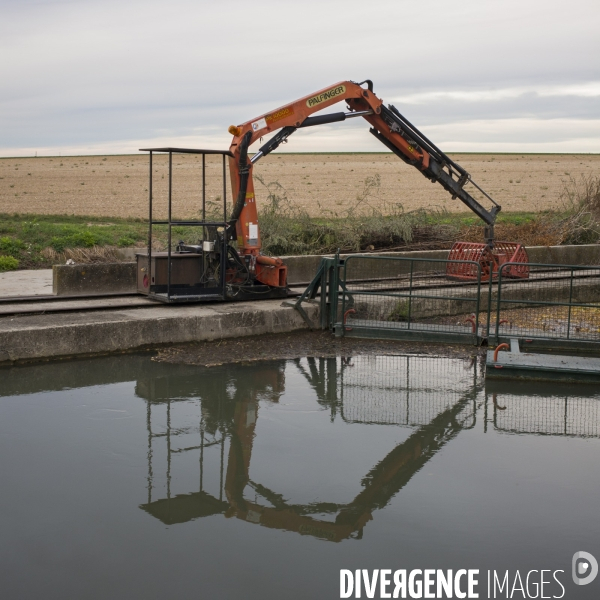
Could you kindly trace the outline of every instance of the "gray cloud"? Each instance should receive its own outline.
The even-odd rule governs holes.
[[[581,149],[600,151],[600,137],[593,123],[600,119],[600,37],[596,32],[600,8],[598,1],[464,0],[453,4],[432,0],[425,5],[403,0],[344,1],[289,3],[267,0],[254,2],[174,0],[170,3],[135,0],[17,2],[4,0],[0,28],[0,81],[0,154],[9,155],[37,149],[52,152],[120,151],[151,140],[228,145],[227,125],[244,121],[342,79],[373,79],[379,96],[394,104],[418,126],[441,132],[447,145],[477,149],[483,142],[469,123],[485,122],[490,142],[503,150],[508,126],[515,151],[537,145],[552,150],[582,140]],[[354,123],[301,135],[288,149],[314,144],[314,150],[379,150],[361,125]],[[586,135],[585,120],[591,124]]]

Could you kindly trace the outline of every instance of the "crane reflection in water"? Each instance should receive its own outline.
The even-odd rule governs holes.
[[[265,527],[295,532],[334,542],[362,537],[364,526],[409,483],[415,474],[462,431],[476,427],[478,414],[482,415],[484,432],[491,426],[500,433],[599,437],[599,404],[597,398],[554,395],[541,398],[535,386],[495,383],[487,390],[479,361],[417,355],[405,356],[369,356],[349,358],[306,358],[293,361],[256,363],[250,369],[225,369],[197,375],[174,373],[139,379],[135,391],[147,404],[148,465],[147,500],[140,508],[169,526],[217,514]],[[311,392],[303,407],[321,413],[320,435],[327,439],[327,429],[341,426],[396,427],[404,438],[352,483],[355,492],[349,502],[322,500],[321,491],[312,489],[315,497],[303,502],[290,500],[280,491],[252,478],[258,465],[251,459],[261,435],[258,416],[271,408],[284,409],[279,400],[294,393],[300,382]],[[289,454],[271,444],[270,451],[279,471],[285,473]],[[328,458],[329,441],[325,438],[318,447],[323,449],[322,462]],[[285,477],[294,478],[299,474],[287,471]],[[175,486],[184,492],[172,493]]]
[[[240,374],[238,379],[223,369],[221,377],[164,377],[137,382],[136,393],[147,401],[148,455],[148,496],[141,508],[168,525],[219,514],[267,527],[292,531],[336,542],[351,537],[361,538],[364,526],[373,518],[374,511],[384,508],[422,466],[462,430],[474,426],[477,400],[483,380],[477,363],[420,356],[381,356],[352,358],[302,359],[288,362],[266,363]],[[356,494],[351,501],[344,503],[316,500],[305,503],[295,503],[284,498],[282,494],[252,479],[251,464],[259,417],[264,404],[277,404],[285,392],[286,374],[291,369],[301,375],[312,389],[315,407],[327,416],[330,423],[365,424],[373,427],[392,426],[404,428],[407,436],[356,482]],[[172,488],[182,454],[196,453],[198,457],[197,490],[173,495]],[[159,452],[166,471],[164,486],[157,486],[155,472]],[[164,490],[164,497],[156,498],[156,487]],[[159,424],[156,418],[157,409],[162,409]],[[195,438],[196,443],[179,442]],[[211,468],[214,476],[206,477]]]

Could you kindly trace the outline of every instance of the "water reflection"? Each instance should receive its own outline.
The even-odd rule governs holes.
[[[266,527],[291,531],[335,542],[352,537],[359,538],[376,510],[383,509],[425,464],[462,430],[474,427],[476,423],[477,399],[482,389],[483,378],[477,362],[416,356],[298,359],[287,363],[260,363],[245,371],[213,373],[210,379],[172,375],[137,380],[136,393],[147,401],[148,463],[147,501],[140,508],[168,525],[219,514]],[[385,455],[355,482],[355,496],[348,502],[343,503],[317,499],[298,504],[286,499],[279,491],[253,480],[251,473],[252,454],[258,433],[259,414],[264,406],[277,404],[286,391],[286,376],[302,375],[313,391],[316,405],[327,410],[329,422],[347,425],[394,426],[408,429],[405,439]],[[171,493],[177,464],[183,454],[195,454],[198,460],[196,489],[176,494]],[[166,472],[159,476],[156,465],[158,459]],[[326,433],[321,441],[324,453],[328,442]]]
[[[425,465],[462,431],[478,428],[484,433],[507,435],[600,438],[600,401],[597,389],[590,385],[543,384],[539,382],[485,381],[479,361],[425,356],[383,356],[332,358],[312,358],[211,369],[156,363],[141,355],[65,363],[3,369],[0,396],[14,396],[135,381],[135,395],[144,400],[147,453],[146,494],[141,509],[168,525],[220,515],[265,527],[291,531],[332,541],[361,537],[366,524],[398,494]],[[290,490],[278,484],[296,478],[297,461],[287,468],[299,445],[315,444],[320,462],[325,462],[339,443],[340,428],[353,436],[364,427],[370,432],[350,446],[367,457],[351,476],[341,475],[347,496],[342,499],[317,486],[304,490],[301,484]],[[317,412],[320,419],[309,422],[319,430],[304,442],[305,423],[297,426],[297,447],[287,450],[283,439],[273,440],[273,432],[282,426],[273,422],[296,394],[304,394],[300,409]],[[398,442],[378,453],[371,442],[390,428],[403,432]],[[315,474],[323,471],[321,463],[309,465]],[[297,422],[298,412],[285,425]]]
[[[183,596],[231,598],[289,598],[336,597],[340,568],[448,568],[515,569],[563,568],[568,582],[572,553],[582,548],[600,557],[597,499],[600,492],[600,390],[595,386],[484,381],[479,362],[424,356],[364,357],[283,361],[206,368],[153,362],[148,356],[122,356],[15,367],[0,371],[0,467],[4,494],[0,494],[2,553],[0,576],[4,596],[17,598],[58,597],[128,598],[169,596],[174,588]]]
[[[491,400],[489,404],[492,413],[486,415],[486,423],[490,422],[496,431],[510,434],[556,436],[584,438],[600,438],[600,403],[595,385],[586,383],[578,385],[574,394],[573,384],[544,385],[539,382],[518,382],[491,380],[486,383],[486,391]]]

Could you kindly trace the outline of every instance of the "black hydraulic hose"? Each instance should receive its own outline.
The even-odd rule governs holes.
[[[249,130],[242,139],[240,146],[239,173],[240,179],[240,186],[232,214],[230,218],[230,222],[234,223],[238,220],[244,206],[248,182],[250,169],[247,159],[248,147],[253,133]]]
[[[362,86],[364,83],[368,83],[367,84],[369,91],[373,92],[373,81],[368,79],[357,83],[358,86]]]

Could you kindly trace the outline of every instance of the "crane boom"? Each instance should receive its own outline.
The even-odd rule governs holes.
[[[473,182],[469,173],[445,154],[411,123],[392,105],[385,106],[382,100],[373,93],[373,84],[369,79],[360,83],[344,81],[302,98],[240,125],[230,127],[229,131],[234,136],[230,147],[230,174],[235,202],[230,221],[230,238],[237,238],[239,253],[256,261],[256,278],[272,286],[282,279],[273,269],[278,267],[269,259],[260,254],[261,245],[252,174],[253,165],[260,159],[276,149],[298,129],[342,121],[349,118],[362,117],[370,124],[370,133],[406,163],[418,169],[430,181],[438,183],[451,194],[453,198],[457,198],[486,223],[486,244],[492,250],[494,243],[494,226],[497,214],[502,209],[492,198]],[[463,186],[469,182],[493,203],[489,210],[480,204]],[[347,103],[349,111],[310,116],[343,100]],[[257,140],[273,132],[277,132],[249,160],[248,148]]]

